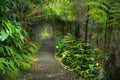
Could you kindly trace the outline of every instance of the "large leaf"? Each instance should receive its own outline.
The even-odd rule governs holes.
[[[0,34],[0,41],[2,41],[2,42],[6,40],[7,39],[9,35],[3,30],[0,32],[1,36]]]

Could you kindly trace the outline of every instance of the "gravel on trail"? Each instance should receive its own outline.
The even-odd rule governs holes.
[[[64,68],[55,57],[54,50],[54,40],[52,38],[48,37],[47,37],[43,40],[42,41],[42,46],[38,52],[37,52],[35,56],[35,60],[32,66],[32,76],[33,74],[32,79],[33,80],[75,80],[78,75],[74,72]]]

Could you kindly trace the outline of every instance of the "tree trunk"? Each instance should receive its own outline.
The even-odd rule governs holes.
[[[88,41],[88,31],[89,19],[89,15],[87,13],[87,18],[85,28],[85,43],[89,42]],[[87,11],[89,11],[89,6],[88,9]]]
[[[77,22],[75,25],[75,37],[76,39],[80,38],[80,26]]]

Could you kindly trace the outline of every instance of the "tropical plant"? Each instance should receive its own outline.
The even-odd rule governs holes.
[[[60,42],[59,40],[58,43],[56,47],[56,55],[60,57],[61,57],[62,61],[65,65],[67,65],[75,71],[80,75],[80,79],[84,80],[88,79],[90,80],[95,79],[100,79],[100,77],[98,78],[99,74],[100,75],[99,73],[102,67],[103,67],[102,64],[101,60],[106,60],[107,58],[103,50],[102,52],[100,49],[89,49],[85,50],[84,48],[86,45],[86,44],[79,41],[78,42],[72,37],[73,36],[69,34],[63,37],[65,38],[61,39],[60,38]],[[87,46],[89,46],[88,44]]]
[[[110,67],[106,69],[107,74],[108,78],[113,79],[119,79],[117,76],[116,78],[113,76],[117,75],[116,70],[115,63],[116,63],[115,59],[116,61],[116,55],[118,52],[116,53],[117,48],[116,47],[113,43],[115,43],[114,40],[114,39],[118,40],[119,39],[114,37],[114,34],[115,36],[116,32],[120,32],[118,31],[120,27],[119,26],[119,22],[118,18],[120,17],[119,12],[120,11],[119,7],[120,1],[116,0],[95,0],[97,1],[93,0],[87,0],[87,1],[86,5],[89,6],[89,10],[88,12],[90,21],[91,20],[93,20],[93,24],[91,24],[91,28],[95,30],[93,31],[92,32],[93,36],[93,40],[95,38],[97,43],[97,47],[99,47],[103,49],[107,54],[109,59],[107,63],[106,61],[106,67]],[[101,43],[104,43],[104,45],[101,45]],[[95,25],[94,27],[92,26]]]
[[[15,1],[1,0],[0,3],[1,8],[0,9],[0,79],[5,80],[16,80],[16,79],[20,72],[22,70],[30,67],[31,62],[28,62],[33,59],[33,54],[36,49],[37,49],[36,44],[35,46],[32,42],[28,41],[27,37],[28,35],[25,29],[23,29],[23,27],[24,23],[20,19],[20,15],[19,10],[22,12],[21,14],[25,14],[24,13],[24,8],[23,11],[21,11],[21,6],[18,5],[22,5],[22,4],[21,0]],[[13,14],[14,15],[9,15],[9,14]],[[23,17],[22,15],[21,16]]]

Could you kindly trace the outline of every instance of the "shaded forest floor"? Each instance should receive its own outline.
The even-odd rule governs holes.
[[[55,59],[54,48],[54,44],[53,44],[54,42],[52,38],[48,37],[46,37],[42,42],[42,46],[38,52],[36,54],[35,60],[32,66],[32,71],[29,71],[33,74],[29,74],[28,73],[27,78],[29,78],[28,80],[75,80],[77,78],[77,74],[75,72],[71,71],[68,71],[70,70],[64,68],[59,62],[59,61]],[[26,80],[28,79],[24,79]]]

